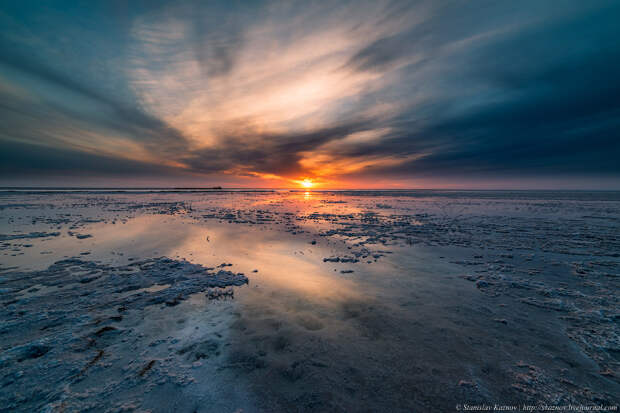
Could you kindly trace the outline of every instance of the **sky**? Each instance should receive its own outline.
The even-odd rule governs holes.
[[[620,189],[620,1],[482,1],[195,1],[31,1],[0,2],[0,186],[106,186],[388,188]]]

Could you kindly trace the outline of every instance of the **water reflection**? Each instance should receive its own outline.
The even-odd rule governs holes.
[[[585,205],[559,207],[557,203],[520,202],[511,199],[413,198],[305,191],[268,193],[164,194],[103,197],[76,195],[44,198],[40,208],[14,208],[2,223],[4,234],[59,233],[53,236],[14,239],[3,243],[2,267],[43,268],[67,256],[119,265],[160,255],[218,268],[247,274],[250,284],[234,288],[234,300],[214,301],[200,291],[181,303],[153,303],[143,312],[128,312],[117,326],[140,335],[140,340],[130,342],[143,353],[195,379],[183,389],[173,385],[145,395],[153,399],[144,404],[158,410],[160,394],[174,394],[178,400],[188,400],[187,412],[198,406],[225,406],[218,411],[234,411],[242,405],[245,411],[394,411],[447,411],[467,393],[481,398],[506,394],[525,360],[559,384],[554,372],[564,371],[568,359],[573,366],[592,363],[564,334],[565,328],[542,307],[528,305],[521,294],[534,294],[533,299],[549,301],[536,293],[537,284],[521,284],[534,266],[557,272],[557,280],[577,282],[564,272],[571,264],[554,265],[564,251],[545,261],[544,250],[534,258],[528,246],[525,258],[519,251],[531,241],[555,236],[568,250],[575,240],[562,238],[565,231],[551,232],[571,213],[571,226],[582,223],[583,233],[591,231],[602,241],[616,234],[600,217],[608,215],[617,223],[617,207]],[[18,296],[26,302],[50,291],[47,286],[35,285]],[[127,297],[175,288],[173,282],[124,293]],[[582,387],[603,388],[609,382],[579,382],[579,377],[570,378]],[[86,302],[94,284],[74,283],[71,288],[84,289]],[[504,283],[502,295],[490,296],[485,289]],[[506,236],[496,229],[518,224],[519,229]],[[536,275],[536,283],[551,283],[542,272]],[[105,308],[109,315],[119,319],[116,308]],[[597,221],[584,221],[586,209]],[[445,401],[428,408],[427,400]],[[536,219],[511,221],[529,214]],[[545,331],[544,335],[523,334],[532,331]],[[446,388],[454,400],[446,400]],[[549,226],[540,226],[542,216]],[[527,232],[529,237],[512,237]],[[484,283],[471,282],[487,277]]]
[[[65,234],[59,237],[53,237],[26,250],[27,254],[13,258],[11,264],[22,265],[24,269],[45,268],[57,260],[76,255],[84,259],[97,260],[112,264],[126,264],[132,260],[162,256],[183,259],[209,267],[215,267],[223,263],[231,263],[234,271],[244,273],[250,277],[252,285],[293,291],[313,301],[323,297],[354,296],[355,285],[351,280],[333,275],[333,269],[324,264],[322,259],[333,254],[333,246],[322,240],[311,244],[316,237],[295,235],[284,231],[276,225],[270,226],[251,226],[216,222],[203,222],[189,217],[161,215],[140,215],[134,218],[113,224],[106,222],[92,224],[83,229],[90,237],[82,240]],[[44,250],[52,252],[49,254],[39,254]]]

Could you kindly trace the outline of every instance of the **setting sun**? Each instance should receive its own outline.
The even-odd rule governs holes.
[[[303,186],[305,188],[310,188],[314,186],[314,183],[309,179],[302,179],[304,180],[300,181],[301,186]]]

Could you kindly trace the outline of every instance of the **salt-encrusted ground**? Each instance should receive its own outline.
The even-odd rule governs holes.
[[[10,411],[309,411],[453,411],[457,403],[615,405],[620,401],[619,285],[620,281],[620,193],[600,192],[232,192],[69,192],[0,193],[0,408]]]

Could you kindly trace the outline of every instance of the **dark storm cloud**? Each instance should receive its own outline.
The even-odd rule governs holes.
[[[352,176],[442,176],[587,175],[620,176],[620,78],[619,3],[611,1],[507,2],[397,2],[295,3],[262,2],[233,4],[188,2],[145,8],[135,7],[105,16],[106,7],[81,15],[78,8],[69,8],[78,21],[95,22],[99,32],[73,27],[61,8],[47,4],[53,12],[34,20],[47,22],[25,30],[19,19],[33,12],[8,10],[0,17],[0,99],[0,141],[13,156],[6,174],[48,170],[91,169],[96,172],[169,173],[172,168],[202,174],[273,174],[281,176],[321,175],[321,170]],[[76,164],[68,159],[78,153],[91,153],[100,147],[103,157]],[[68,33],[84,33],[84,38],[62,39],[63,26]],[[18,156],[19,149],[28,152],[32,144],[32,157]],[[57,43],[46,41],[51,26]],[[99,46],[100,61],[88,45]],[[63,53],[74,46],[74,54]]]
[[[257,144],[251,147],[231,135],[226,144],[216,149],[209,149],[194,152],[184,160],[193,170],[211,173],[229,169],[234,166],[242,173],[255,172],[267,174],[275,174],[285,176],[303,172],[298,163],[302,152],[311,150],[323,144],[340,138],[347,135],[367,128],[368,124],[363,121],[359,121],[335,127],[317,130],[308,133],[292,135],[288,134],[278,135],[254,135],[253,139]]]
[[[53,148],[42,146],[0,141],[0,173],[6,176],[9,175],[43,177],[58,175],[77,174],[81,176],[98,175],[102,174],[118,176],[128,175],[135,176],[158,176],[177,173],[174,169],[157,166],[152,164],[84,152],[65,148]]]
[[[72,104],[63,105],[62,102],[47,100],[42,104],[47,107],[48,112],[54,112],[90,124],[93,129],[113,130],[119,133],[128,135],[133,139],[144,142],[148,146],[152,146],[174,152],[182,152],[185,148],[185,138],[178,132],[159,119],[142,112],[138,106],[131,106],[115,100],[97,90],[96,86],[83,85],[67,76],[48,67],[43,63],[17,53],[8,51],[0,56],[0,64],[10,68],[22,75],[26,75],[38,81],[48,88],[58,89],[60,93],[79,96],[85,98],[86,106],[79,107]],[[9,110],[8,114],[0,110],[0,119],[15,116]],[[5,102],[16,102],[8,96],[3,96]],[[27,108],[21,107],[22,113],[28,112]],[[8,135],[13,131],[1,131]],[[46,119],[38,119],[39,122],[46,122]]]
[[[430,110],[430,120],[423,126],[409,120],[415,119],[418,106],[395,117],[389,124],[396,129],[389,138],[375,145],[344,148],[339,157],[357,157],[380,153],[387,155],[409,153],[423,154],[423,158],[395,167],[383,172],[434,175],[449,175],[465,173],[535,173],[618,174],[620,170],[620,98],[620,80],[616,74],[620,72],[620,43],[615,35],[620,8],[608,5],[582,14],[565,16],[559,21],[546,24],[531,25],[502,35],[497,35],[479,45],[469,46],[444,58],[438,53],[411,68],[413,74],[426,70],[437,70],[438,74],[424,77],[432,82],[440,78],[446,85],[424,109]],[[380,65],[403,58],[406,48],[399,49],[383,39],[369,46],[355,56],[355,65],[361,70],[373,70]],[[455,100],[457,107],[464,102],[472,104],[464,109],[455,111]],[[409,78],[415,83],[415,75]]]

